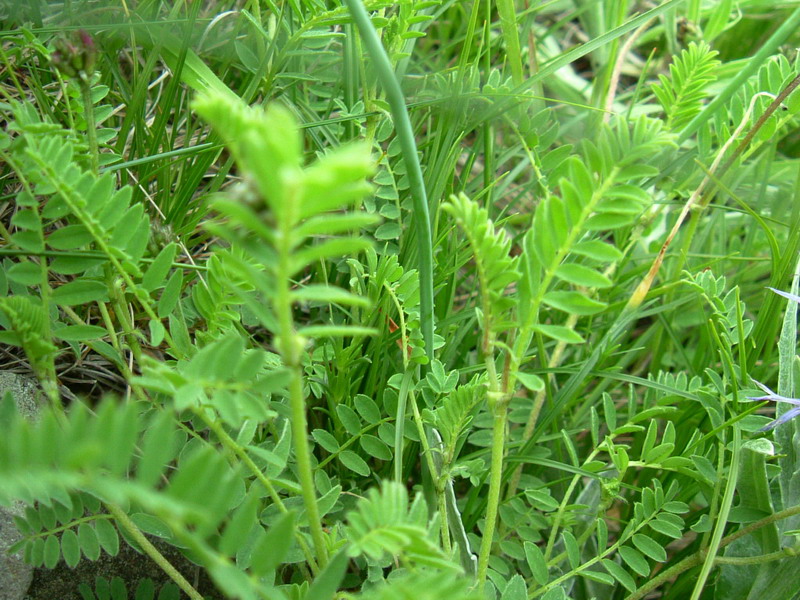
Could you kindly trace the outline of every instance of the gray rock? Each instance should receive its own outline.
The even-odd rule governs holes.
[[[0,557],[0,600],[20,600],[25,597],[33,578],[33,568],[22,560],[22,552],[9,556],[6,552],[9,547],[21,539],[21,535],[14,524],[13,516],[23,514],[23,504],[17,504],[11,508],[0,508],[0,553],[3,553]]]
[[[13,516],[24,514],[24,504],[18,503],[11,507],[0,507],[0,600],[22,600],[25,596],[33,578],[33,568],[22,560],[22,552],[9,556],[6,551],[22,537],[13,520]],[[8,390],[12,393],[19,411],[24,417],[34,420],[38,417],[40,402],[40,395],[35,381],[17,374],[9,372],[0,372],[0,399]]]
[[[6,392],[11,392],[14,397],[18,410],[23,417],[36,421],[38,417],[42,400],[38,385],[34,379],[11,372],[0,371],[0,399],[2,399]]]

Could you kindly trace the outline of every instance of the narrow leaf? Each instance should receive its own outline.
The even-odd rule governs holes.
[[[624,546],[619,549],[619,553],[623,560],[627,564],[640,575],[647,577],[651,571],[645,558],[636,550],[628,546]]]
[[[572,248],[572,252],[592,259],[601,262],[611,263],[620,260],[623,256],[622,252],[612,245],[598,240],[592,240],[578,243]]]
[[[535,325],[534,330],[539,332],[552,339],[566,343],[584,343],[585,341],[583,337],[582,337],[572,329],[564,326],[554,325],[540,325]]]
[[[635,591],[637,587],[633,578],[625,569],[618,564],[610,560],[604,559],[601,562],[608,572],[628,590],[631,592]]]
[[[604,288],[611,287],[612,283],[609,278],[595,270],[580,264],[575,263],[561,264],[556,270],[555,274],[561,279],[575,285],[591,288]]]
[[[543,302],[552,307],[570,314],[574,314],[582,316],[587,315],[593,315],[603,311],[607,305],[574,291],[550,291],[543,298]]]
[[[515,574],[508,583],[501,597],[501,600],[527,600],[527,588],[524,580],[520,574]]]
[[[54,231],[47,237],[46,241],[47,245],[56,250],[72,250],[85,247],[93,241],[92,236],[84,225],[77,224],[62,227]]]
[[[343,577],[349,561],[346,551],[342,550],[332,557],[325,569],[317,575],[305,596],[307,599],[322,600],[331,600],[338,589]]]
[[[308,337],[347,337],[351,336],[358,337],[363,336],[378,335],[378,330],[366,327],[354,326],[319,325],[317,326],[311,326],[300,328],[298,334]]]
[[[292,301],[308,301],[335,304],[341,304],[355,306],[367,307],[371,304],[367,298],[353,294],[337,287],[322,285],[308,285],[291,292]]]
[[[542,551],[536,544],[526,541],[523,545],[527,563],[533,575],[535,581],[540,585],[546,585],[549,579],[548,568]]]
[[[294,514],[290,512],[280,516],[256,545],[251,554],[251,570],[255,575],[260,576],[276,568],[284,559],[293,541],[294,521]]]
[[[106,553],[112,556],[116,556],[119,551],[119,537],[116,528],[106,519],[98,519],[95,523],[95,529],[100,546],[104,549]]]
[[[606,585],[614,585],[615,580],[613,576],[603,572],[588,570],[581,570],[578,574],[583,577]]]
[[[176,270],[170,278],[163,290],[157,306],[157,313],[159,318],[165,318],[173,311],[179,299],[183,281],[183,275],[180,270]]]
[[[545,385],[544,381],[537,375],[518,371],[516,374],[516,378],[522,383],[524,387],[532,391],[540,391],[544,389]]]
[[[368,465],[366,463],[361,457],[354,452],[346,450],[339,454],[339,459],[344,466],[362,476],[368,476],[371,472]]]
[[[316,429],[312,432],[312,436],[318,444],[331,453],[335,453],[339,451],[340,445],[333,435],[322,429]]]
[[[88,325],[76,325],[72,326],[65,326],[53,329],[53,337],[66,341],[74,341],[78,342],[98,339],[108,336],[108,331],[103,327]]]
[[[170,243],[162,249],[144,274],[142,281],[142,286],[149,292],[156,290],[165,282],[175,256],[177,248],[176,243]]]
[[[78,538],[81,549],[84,555],[89,559],[93,561],[98,559],[100,554],[100,547],[95,528],[86,523],[81,523],[78,528]]]
[[[66,563],[70,568],[74,568],[80,561],[80,546],[78,537],[73,529],[69,529],[64,531],[61,537],[61,550]]]
[[[633,543],[640,551],[650,558],[658,562],[665,562],[667,559],[667,555],[665,549],[653,539],[643,534],[635,534],[633,537]]]
[[[90,303],[98,301],[107,302],[108,300],[107,288],[105,284],[99,281],[87,280],[77,280],[60,286],[54,289],[52,298],[57,304],[71,306]]]

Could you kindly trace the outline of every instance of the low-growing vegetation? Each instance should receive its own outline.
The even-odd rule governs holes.
[[[37,378],[46,404],[37,420],[21,418],[10,393],[0,403],[0,503],[23,502],[17,550],[34,566],[74,565],[129,544],[159,565],[173,582],[163,587],[103,577],[76,590],[84,598],[355,599],[642,599],[791,600],[796,597],[800,547],[800,431],[796,350],[800,233],[798,137],[798,9],[780,2],[588,2],[285,0],[218,2],[37,1],[1,3],[0,78],[2,209],[0,216],[0,339],[9,367]],[[179,549],[213,583],[202,591],[151,542],[155,539]]]

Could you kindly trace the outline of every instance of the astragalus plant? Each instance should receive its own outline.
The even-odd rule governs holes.
[[[0,214],[0,340],[9,363],[38,379],[47,405],[36,422],[22,419],[10,394],[0,402],[0,503],[22,502],[17,550],[36,567],[73,566],[129,544],[159,565],[169,580],[157,597],[272,599],[639,599],[792,600],[797,593],[799,510],[796,334],[800,229],[796,121],[800,101],[795,50],[800,8],[670,0],[652,8],[618,2],[587,3],[298,1],[112,4],[74,0],[47,8],[39,3],[3,8],[8,27],[0,34],[3,204]],[[105,574],[79,587],[83,598],[156,598],[156,585]],[[165,543],[197,565],[197,579],[166,558]]]

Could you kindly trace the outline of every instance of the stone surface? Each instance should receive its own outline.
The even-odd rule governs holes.
[[[21,552],[10,556],[5,552],[22,537],[14,524],[13,516],[22,514],[25,506],[20,503],[10,507],[0,507],[0,600],[22,600],[25,596],[33,578],[33,568],[23,562]],[[0,399],[8,390],[12,393],[20,413],[27,418],[34,420],[38,417],[40,395],[36,383],[29,378],[10,372],[0,372]]]
[[[12,372],[8,372],[0,371],[0,400],[6,393],[10,391],[14,397],[18,409],[21,415],[32,420],[37,420],[42,400],[38,385],[35,380]]]
[[[93,589],[97,577],[101,576],[109,580],[118,576],[125,582],[131,597],[139,582],[146,577],[155,582],[157,590],[170,579],[151,559],[134,550],[121,539],[119,555],[111,557],[103,551],[96,562],[83,558],[75,568],[69,568],[61,559],[54,569],[40,568],[34,569],[22,561],[21,553],[8,557],[5,550],[22,538],[13,521],[13,515],[24,515],[24,504],[18,503],[11,507],[0,507],[0,600],[83,600],[77,588],[83,583]],[[9,372],[0,371],[0,400],[8,390],[13,395],[19,412],[25,417],[35,421],[38,417],[43,400],[35,380]],[[209,578],[182,555],[179,550],[152,536],[151,541],[178,570],[208,598],[220,598]]]

